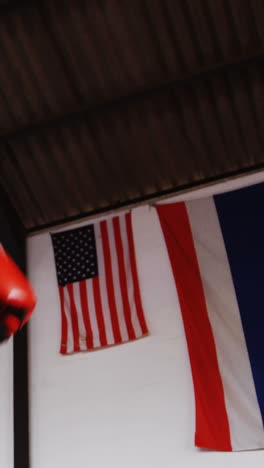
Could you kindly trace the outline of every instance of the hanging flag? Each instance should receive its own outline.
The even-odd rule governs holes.
[[[141,301],[135,254],[132,227],[131,212],[123,215],[82,227],[52,234],[52,238],[57,274],[61,311],[61,346],[59,351],[63,354],[94,349],[117,344],[140,338],[148,333]]]
[[[194,385],[196,406],[196,427],[195,442],[197,446],[226,451],[264,448],[264,334],[264,219],[263,215],[264,183],[199,200],[161,205],[157,209],[167,246],[180,302],[188,347]]]

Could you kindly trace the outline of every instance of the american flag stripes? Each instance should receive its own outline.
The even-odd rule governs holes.
[[[132,227],[131,213],[127,213],[94,224],[52,234],[52,238],[57,274],[61,311],[61,342],[60,353],[65,354],[94,349],[117,344],[140,338],[148,333],[141,301],[134,246]]]

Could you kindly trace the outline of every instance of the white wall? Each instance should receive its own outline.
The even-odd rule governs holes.
[[[13,468],[13,343],[11,339],[8,343],[1,344],[0,349],[0,468]]]
[[[28,239],[29,275],[38,295],[38,305],[30,324],[30,348],[31,468],[78,468],[85,467],[101,468],[105,467],[126,468],[215,467],[230,467],[238,463],[240,468],[252,466],[256,468],[263,466],[264,455],[262,451],[234,453],[222,453],[199,450],[193,447],[194,427],[194,400],[191,374],[179,305],[166,249],[155,209],[144,206],[133,210],[133,221],[138,267],[144,307],[151,335],[139,341],[103,350],[66,357],[59,355],[60,329],[60,314],[51,241],[48,232],[34,236]],[[193,198],[264,180],[264,173],[195,192],[179,199]]]

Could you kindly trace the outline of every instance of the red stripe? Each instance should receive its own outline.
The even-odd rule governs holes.
[[[179,297],[187,341],[192,371],[195,392],[196,408],[196,429],[195,442],[197,446],[212,449],[228,451],[232,451],[228,418],[225,404],[223,387],[219,370],[215,345],[212,331],[207,312],[203,288],[189,221],[186,208],[184,203],[157,206],[157,209],[167,246]]]
[[[59,292],[61,311],[61,340],[60,353],[63,354],[67,354],[68,331],[67,319],[66,317],[64,305],[64,288],[61,286],[59,286]]]
[[[86,331],[86,343],[87,349],[93,348],[93,336],[90,319],[88,307],[88,300],[87,295],[86,280],[82,281],[80,281],[79,285],[80,291],[81,305],[82,309],[83,319]]]
[[[107,226],[106,221],[102,221],[100,224],[101,235],[102,237],[103,253],[105,269],[106,286],[107,288],[108,302],[109,306],[112,325],[115,343],[121,343],[122,341],[119,324],[116,304],[114,292],[114,285],[111,260],[110,248],[107,230]]]
[[[143,310],[141,298],[140,293],[139,283],[136,264],[136,260],[134,242],[133,236],[132,225],[131,213],[127,213],[125,216],[127,232],[129,252],[130,256],[130,262],[132,274],[134,289],[135,302],[138,318],[141,328],[143,334],[147,334],[148,332]]]
[[[119,279],[121,291],[123,305],[124,315],[126,323],[129,339],[132,340],[136,338],[135,332],[133,326],[131,318],[131,310],[128,295],[126,277],[126,271],[124,259],[124,254],[122,240],[121,236],[120,227],[119,217],[115,217],[113,220],[113,224],[115,240],[117,256],[119,269]]]
[[[93,284],[93,288],[94,300],[98,326],[100,342],[101,342],[101,346],[107,346],[108,344],[106,334],[104,319],[103,314],[101,298],[100,291],[99,280],[98,276],[92,279]]]
[[[77,310],[75,304],[73,290],[73,286],[71,283],[66,285],[67,290],[69,294],[70,302],[70,311],[72,326],[73,335],[74,347],[74,351],[80,351],[79,338],[79,330],[78,321]]]

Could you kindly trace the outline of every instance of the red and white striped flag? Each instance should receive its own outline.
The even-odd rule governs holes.
[[[135,254],[132,227],[131,212],[93,224],[57,233],[51,235],[53,244],[57,274],[61,311],[61,342],[60,353],[65,354],[94,349],[117,344],[140,338],[148,333],[141,301]]]

